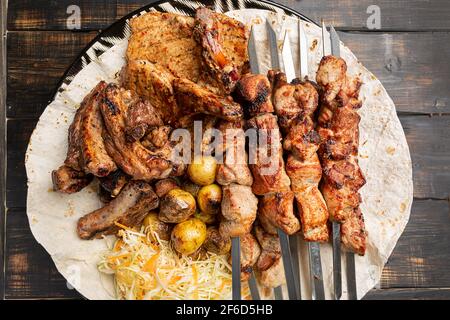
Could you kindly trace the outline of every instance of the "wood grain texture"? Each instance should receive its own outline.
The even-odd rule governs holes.
[[[450,288],[410,288],[405,288],[401,289],[375,289],[369,292],[364,298],[364,300],[450,300]]]
[[[450,65],[447,58],[450,54],[450,32],[439,33],[402,33],[384,34],[344,32],[341,36],[346,45],[352,50],[363,64],[379,78],[393,99],[399,112],[408,113],[443,114],[450,113]],[[8,36],[8,117],[15,118],[37,118],[46,106],[61,76],[78,54],[96,34],[95,32],[83,33],[48,32],[10,32]],[[441,50],[430,50],[437,47]]]
[[[371,14],[367,12],[369,6],[376,5],[380,8],[381,16],[381,27],[383,31],[396,30],[412,31],[423,30],[450,30],[450,3],[445,0],[433,0],[429,1],[417,0],[363,0],[359,1],[349,0],[332,1],[326,0],[274,0],[279,3],[301,12],[315,21],[320,22],[322,18],[340,28],[351,30],[367,30],[367,20]],[[123,0],[114,1],[102,0],[83,0],[79,1],[61,0],[56,1],[40,0],[23,0],[19,1],[11,1],[9,9],[8,26],[9,30],[66,30],[68,15],[66,11],[69,5],[76,4],[80,5],[82,22],[81,26],[82,30],[95,30],[105,28],[117,18],[119,18],[152,2],[151,0],[135,0],[131,1]]]
[[[6,174],[6,142],[4,138],[6,135],[6,119],[5,115],[6,105],[6,25],[7,3],[5,0],[0,3],[0,81],[0,135],[2,138],[0,141],[0,262],[1,266],[4,266],[4,261],[5,255],[4,250],[5,210],[6,212],[5,203],[5,186],[6,182],[5,178]],[[0,272],[0,299],[4,299],[4,268]]]
[[[115,21],[116,13],[116,6],[115,1],[105,0],[83,0],[79,1],[67,0],[50,1],[46,0],[22,0],[18,1],[10,1],[8,11],[8,30],[68,30],[68,20],[73,13],[68,6],[77,5],[80,9],[81,27],[80,31],[93,30],[99,30],[105,28]]]
[[[7,257],[5,268],[6,275],[5,284],[5,299],[60,298],[81,297],[75,290],[69,290],[65,279],[59,273],[47,252],[39,245],[33,237],[29,228],[28,220],[24,209],[9,209],[7,215],[6,253]]]
[[[78,33],[62,32],[9,32],[7,42],[8,54],[7,61],[8,66],[7,87],[7,116],[11,118],[37,118],[52,98],[52,96],[61,77],[83,48],[96,36],[97,32]]]

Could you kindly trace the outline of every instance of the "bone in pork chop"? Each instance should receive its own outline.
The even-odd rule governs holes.
[[[97,238],[103,235],[115,234],[120,229],[115,223],[117,222],[128,227],[133,227],[141,224],[143,220],[150,210],[157,208],[159,204],[159,199],[149,184],[142,181],[130,181],[124,188],[119,195],[104,207],[90,213],[79,219],[77,229],[78,234],[80,238],[85,239]]]
[[[88,185],[92,181],[93,177],[92,175],[84,173],[85,172],[75,170],[70,167],[64,165],[53,171],[52,172],[53,191],[58,191],[64,193],[70,194],[78,192]]]

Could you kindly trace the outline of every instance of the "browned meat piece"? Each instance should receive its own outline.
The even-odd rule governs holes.
[[[316,154],[304,161],[291,154],[286,163],[286,171],[291,180],[292,186],[292,190],[295,194],[296,201],[302,226],[302,232],[305,240],[310,241],[326,242],[329,238],[327,223],[329,216],[328,210],[323,197],[318,187],[322,174],[322,169],[317,154]]]
[[[290,151],[301,159],[305,160],[315,155],[319,148],[320,142],[320,137],[318,133],[314,130],[314,123],[311,117],[306,117],[302,119],[297,119],[293,121],[289,131],[285,139],[284,138],[283,146],[285,150]]]
[[[246,74],[241,78],[237,84],[235,93],[237,101],[239,101],[242,105],[247,118],[253,117],[265,113],[270,113],[274,111],[271,99],[271,85],[267,77],[263,75]]]
[[[251,188],[247,186],[243,186],[235,184],[231,184],[223,187],[223,193],[221,206],[222,214],[225,219],[221,221],[220,228],[221,234],[233,237],[239,236],[250,232],[252,225],[256,218],[258,200],[252,192]]]
[[[178,184],[175,180],[171,178],[167,178],[167,179],[160,180],[155,183],[155,191],[159,198],[161,198],[165,196],[168,192],[174,189],[179,188]]]
[[[300,227],[300,223],[298,219],[294,213],[294,193],[290,191],[286,192],[278,192],[269,194],[264,196],[260,199],[259,204],[258,213],[259,217],[264,217],[273,224],[288,234],[291,235],[299,231]]]
[[[182,115],[186,115],[194,113],[202,113],[212,115],[228,121],[237,121],[241,119],[243,115],[242,109],[240,105],[233,101],[231,97],[224,97],[217,95],[195,83],[186,79],[175,79],[173,83],[176,101],[181,111]]]
[[[180,116],[178,107],[177,107],[174,95],[172,83],[174,78],[172,74],[158,64],[143,60],[131,60],[123,69],[121,73],[121,85],[125,88],[131,90],[144,99],[148,100],[151,104],[159,113],[165,124],[175,125],[178,121]]]
[[[248,68],[247,42],[248,38],[248,32],[243,24],[236,20],[222,14],[217,13],[207,8],[203,7],[196,10],[194,35],[202,47],[202,61],[206,71],[206,78],[201,79],[218,88],[221,93],[228,94],[233,91],[234,87],[242,72]]]
[[[170,135],[172,131],[172,128],[168,126],[162,126],[160,127],[152,128],[149,132],[144,138],[141,142],[143,146],[144,146],[148,149],[154,151],[158,149],[160,149],[167,145],[170,141]]]
[[[258,216],[258,221],[264,230],[266,232],[272,235],[277,235],[278,233],[277,227],[265,216],[260,214]]]
[[[82,170],[82,162],[80,144],[81,137],[80,136],[81,121],[83,112],[87,105],[87,102],[91,99],[91,94],[86,96],[80,106],[77,110],[74,117],[73,121],[69,127],[68,136],[68,149],[66,158],[64,164],[69,167],[75,170],[80,171]],[[95,91],[98,88],[94,88],[94,93],[99,90]]]
[[[100,237],[103,235],[115,234],[120,228],[115,223],[117,222],[128,227],[134,227],[140,225],[149,211],[159,206],[159,200],[157,196],[153,191],[150,185],[142,181],[132,181],[127,184],[119,195],[103,208],[94,211],[79,219],[77,229],[78,234],[81,239],[90,239],[96,237]]]
[[[126,133],[127,141],[132,142],[137,141],[144,137],[150,128],[163,126],[163,122],[159,113],[148,101],[140,101],[136,103],[131,105],[130,105],[126,112]]]
[[[344,83],[346,78],[347,66],[344,60],[340,58],[333,56],[324,56],[321,61],[317,73],[316,78],[318,85],[323,88],[323,101],[328,104],[332,103],[335,99],[340,91]]]
[[[138,141],[131,143],[126,142],[125,125],[125,121],[124,116],[129,105],[129,103],[133,101],[131,92],[120,88],[113,84],[109,84],[105,91],[105,99],[101,105],[101,109],[107,130],[104,135],[105,145],[108,152],[120,168],[134,179],[139,180],[149,180],[166,178],[171,174],[173,167],[172,163],[157,152],[153,152],[147,149]]]
[[[270,113],[266,113],[255,117],[246,122],[248,127],[256,130],[257,136],[259,136],[258,146],[250,146],[249,150],[255,153],[250,155],[250,168],[254,177],[252,188],[253,192],[258,195],[262,195],[273,192],[284,192],[290,190],[290,180],[285,171],[284,162],[282,155],[281,136],[277,122],[277,117]]]
[[[289,130],[296,119],[301,119],[314,113],[318,105],[319,96],[315,84],[309,81],[302,81],[295,79],[292,84],[287,84],[285,74],[280,72],[274,73],[273,71],[268,73],[272,80],[274,89],[273,96],[273,101],[275,112],[279,118],[280,126],[284,129]]]
[[[265,287],[274,288],[279,286],[285,284],[285,280],[283,264],[281,256],[281,249],[279,239],[277,235],[272,235],[264,231],[258,224],[255,228],[256,237],[261,247],[261,253],[256,264],[256,276],[260,284]]]
[[[115,197],[119,194],[124,186],[129,182],[130,178],[129,176],[119,169],[119,170],[116,171],[108,175],[109,176],[99,178],[100,185],[101,185],[103,189],[109,192],[110,196],[114,198]]]
[[[341,226],[341,239],[345,247],[356,253],[360,255],[364,255],[366,250],[366,243],[367,233],[365,229],[365,225],[363,216],[359,208],[352,211],[352,212]]]
[[[241,235],[240,239],[241,251],[241,281],[247,281],[250,277],[254,266],[258,260],[259,256],[260,256],[261,252],[260,246],[255,238],[251,233],[246,233],[248,234]]]
[[[195,23],[194,18],[187,16],[172,13],[150,12],[130,20],[131,34],[126,55],[128,61],[139,60],[147,60],[160,65],[177,77],[186,78],[197,83],[199,79],[202,68],[202,60],[201,53],[202,49],[194,39],[193,31]]]
[[[223,235],[220,233],[218,228],[213,226],[209,226],[207,230],[207,234],[206,239],[203,245],[205,249],[209,252],[215,253],[221,255],[229,253],[231,246],[231,239],[229,236]]]
[[[216,153],[224,153],[224,159],[223,163],[218,165],[216,176],[216,181],[222,185],[228,185],[232,183],[249,186],[251,186],[254,181],[248,166],[248,159],[245,147],[245,133],[243,129],[243,121],[231,122],[222,121],[217,128],[222,132],[223,142],[223,146],[216,149]]]
[[[91,173],[96,176],[101,177],[106,176],[117,169],[117,166],[106,150],[102,136],[104,129],[104,123],[100,109],[100,105],[104,97],[104,90],[106,87],[106,83],[102,81],[96,87],[89,96],[88,100],[85,100],[86,105],[83,109],[80,128],[80,146],[82,157],[83,168],[87,173]]]
[[[89,185],[93,178],[93,176],[80,171],[75,170],[70,167],[64,165],[53,171],[52,172],[53,190],[58,191],[64,193],[70,194],[78,192],[88,185]]]

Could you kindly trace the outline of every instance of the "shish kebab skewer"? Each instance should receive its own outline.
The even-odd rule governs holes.
[[[273,98],[275,110],[279,117],[280,125],[284,130],[285,135],[284,144],[284,149],[289,152],[286,167],[287,173],[291,180],[303,229],[303,239],[308,242],[311,287],[312,289],[312,298],[316,300],[325,300],[319,242],[328,242],[329,237],[327,225],[329,214],[323,197],[319,190],[319,184],[322,174],[321,166],[317,153],[319,146],[319,137],[315,129],[314,113],[318,105],[318,93],[315,84],[308,80],[308,48],[306,34],[299,19],[300,78],[296,77],[293,59],[287,30],[285,37],[282,53],[285,73],[273,74],[274,97]]]
[[[340,241],[350,252],[346,252],[347,264],[347,282],[349,299],[357,299],[356,287],[354,252],[364,256],[366,245],[366,233],[363,219],[359,206],[361,200],[359,189],[366,183],[358,163],[359,124],[360,118],[356,110],[362,106],[358,96],[361,83],[357,78],[352,79],[346,74],[347,68],[345,61],[340,58],[340,41],[335,29],[331,27],[331,41],[330,46],[324,45],[324,56],[321,60],[317,74],[317,82],[322,88],[321,108],[318,119],[318,130],[321,140],[320,156],[324,173],[321,189],[327,203],[333,225],[333,253],[334,271],[340,271],[340,253],[336,249],[340,248]],[[335,294],[337,299],[341,295],[336,290],[341,288],[341,280],[335,278]],[[324,44],[328,42],[328,34],[323,23],[322,27]],[[331,47],[331,56],[328,48]]]
[[[253,162],[249,165],[254,179],[252,187],[252,192],[262,197],[259,201],[259,212],[266,207],[277,211],[287,208],[290,216],[296,220],[296,224],[292,225],[288,216],[288,225],[283,225],[283,230],[277,225],[278,229],[271,228],[271,232],[260,226],[255,226],[256,235],[262,247],[262,253],[256,266],[260,280],[263,284],[273,268],[284,267],[286,281],[288,289],[289,299],[294,300],[298,298],[296,282],[293,271],[292,259],[289,247],[289,240],[286,232],[296,232],[300,226],[293,213],[293,203],[289,204],[290,181],[285,171],[282,152],[281,138],[276,117],[273,113],[273,106],[271,100],[271,88],[270,83],[266,76],[261,75],[256,52],[254,32],[252,27],[249,43],[249,55],[252,74],[244,75],[236,86],[236,96],[243,106],[247,119],[247,128],[254,131],[258,137],[259,145],[249,146],[249,151],[254,153]],[[271,279],[272,283],[276,283],[282,279]],[[282,265],[279,256],[280,250],[281,251]],[[283,201],[287,195],[287,201]]]

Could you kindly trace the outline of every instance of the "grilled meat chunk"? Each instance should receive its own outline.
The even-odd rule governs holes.
[[[149,211],[159,206],[159,200],[149,184],[142,181],[130,181],[124,188],[119,195],[103,208],[94,211],[79,219],[77,229],[78,234],[81,239],[90,239],[104,235],[114,234],[120,229],[115,223],[117,222],[128,227],[134,227],[140,225]]]
[[[233,101],[231,97],[223,97],[215,94],[195,83],[186,79],[175,79],[173,83],[176,101],[181,111],[183,116],[194,113],[202,113],[215,116],[228,121],[237,121],[241,119],[243,115],[242,109],[240,105]]]
[[[207,230],[207,234],[206,239],[203,246],[208,252],[212,252],[221,255],[229,253],[231,246],[231,238],[226,235],[222,235],[217,227],[211,226]]]
[[[87,106],[87,102],[91,99],[91,95],[95,92],[97,93],[102,90],[103,82],[102,85],[99,84],[100,88],[95,87],[93,92],[84,98],[84,99],[80,106],[77,110],[74,117],[73,121],[70,126],[68,132],[68,149],[65,161],[64,162],[65,165],[77,171],[82,171],[82,158],[80,146],[81,137],[80,133],[81,125],[81,121],[84,110]]]
[[[121,72],[121,85],[125,88],[130,90],[149,102],[158,112],[165,124],[174,125],[178,122],[180,116],[178,107],[175,100],[172,83],[175,77],[166,69],[158,64],[143,60],[130,60]]]
[[[159,198],[161,198],[165,196],[171,190],[179,188],[179,186],[175,179],[169,178],[165,179],[163,179],[156,182],[155,185],[155,191]]]
[[[322,95],[323,101],[327,104],[331,104],[336,98],[345,82],[347,69],[347,66],[344,60],[341,58],[330,55],[323,57],[319,65],[317,73],[316,78],[318,85],[322,87],[323,91]]]
[[[243,71],[248,70],[248,57],[247,50],[248,32],[242,23],[225,15],[214,12],[207,8],[203,7],[196,10],[194,34],[197,41],[202,47],[202,61],[206,71],[202,80],[207,83],[209,87],[216,86],[219,93],[228,94],[233,91],[235,85]]]
[[[253,163],[249,165],[254,177],[252,188],[253,192],[258,195],[262,195],[273,192],[284,192],[290,190],[290,180],[286,173],[282,153],[281,136],[277,122],[277,117],[269,112],[255,117],[247,121],[247,127],[255,129],[259,140],[258,146],[254,148],[250,147],[250,151],[255,151]]]
[[[126,184],[130,181],[130,177],[121,170],[120,169],[104,177],[100,177],[99,180],[101,187],[109,193],[112,198],[116,197],[121,191]]]
[[[366,250],[366,243],[367,233],[365,227],[364,219],[362,215],[361,210],[358,208],[351,212],[351,213],[341,226],[341,240],[345,247],[350,249],[354,252],[360,255],[364,255]]]
[[[155,151],[162,148],[167,145],[170,141],[170,135],[172,131],[172,128],[168,126],[159,126],[161,127],[156,127],[149,130],[148,134],[141,141],[142,145],[146,147],[146,148],[150,150]]]
[[[263,217],[282,230],[287,234],[291,235],[299,231],[300,227],[300,223],[298,219],[294,213],[294,193],[290,191],[286,192],[279,192],[268,194],[262,197],[259,202],[258,215]]]
[[[74,170],[73,168],[64,165],[53,171],[52,172],[53,191],[58,191],[64,193],[70,194],[78,192],[88,185],[89,185],[93,178],[92,174],[87,174],[81,171]]]
[[[174,76],[188,79],[195,82],[199,80],[202,68],[202,59],[201,55],[202,49],[198,44],[194,38],[194,31],[195,20],[191,17],[172,13],[150,12],[130,20],[131,34],[126,55],[128,61],[139,60],[147,60],[153,63],[157,63],[165,69],[171,72]]]
[[[129,106],[126,112],[126,133],[127,141],[132,142],[137,141],[143,138],[146,134],[150,128],[163,126],[164,124],[158,111],[147,101],[138,101],[138,102]]]
[[[261,249],[256,239],[251,233],[248,233],[240,236],[241,254],[241,281],[247,281],[250,277],[253,270],[254,265],[256,264],[261,253]]]
[[[235,97],[242,104],[246,117],[249,118],[265,113],[270,113],[274,111],[273,105],[271,99],[271,85],[267,77],[262,75],[245,74],[239,81],[236,86]]]
[[[80,128],[80,146],[82,157],[83,169],[87,172],[99,177],[103,177],[118,169],[117,166],[106,150],[102,136],[104,129],[104,123],[100,109],[100,105],[104,96],[104,90],[106,87],[106,83],[102,81],[94,89],[85,101],[86,105],[83,109]]]
[[[258,200],[252,192],[251,187],[234,184],[231,184],[223,187],[222,195],[221,211],[224,218],[220,225],[220,230],[221,234],[233,237],[239,236],[250,232],[252,225],[256,218]]]
[[[261,253],[256,264],[256,276],[260,284],[265,287],[272,288],[285,284],[284,269],[281,254],[281,248],[278,236],[267,233],[261,226],[257,225],[254,227],[256,237],[261,247]]]
[[[101,109],[107,130],[104,135],[106,149],[117,164],[123,171],[134,179],[139,180],[149,180],[165,178],[171,174],[173,166],[168,157],[164,158],[160,153],[151,151],[147,149],[138,141],[130,143],[126,141],[126,136],[125,131],[126,129],[124,116],[130,104],[134,102],[133,96],[131,92],[120,88],[113,84],[109,84],[105,90],[105,98],[101,105]],[[163,155],[167,156],[166,150]]]
[[[222,185],[228,185],[233,183],[241,185],[251,186],[254,181],[248,166],[248,159],[245,147],[245,134],[243,128],[243,121],[231,122],[222,121],[217,128],[222,132],[223,142],[223,147],[219,146],[215,152],[224,153],[224,162],[218,165],[218,168],[216,174],[216,181]]]

